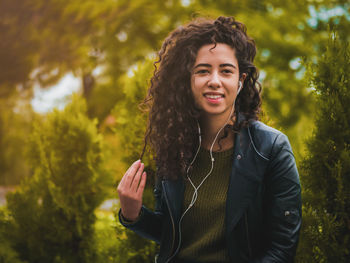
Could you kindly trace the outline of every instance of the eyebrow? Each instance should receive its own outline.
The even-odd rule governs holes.
[[[198,64],[193,68],[195,69],[199,67],[212,67],[210,64],[202,63]],[[219,67],[231,67],[235,69],[236,69],[236,66],[232,65],[234,64],[227,63],[223,63],[225,64],[220,64]]]

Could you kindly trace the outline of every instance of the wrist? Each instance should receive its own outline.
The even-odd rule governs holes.
[[[121,219],[126,223],[135,223],[140,217],[142,213],[142,209],[140,209],[140,211],[137,217],[133,218],[128,217],[124,216],[123,211],[122,213],[122,209],[120,213],[121,217]]]

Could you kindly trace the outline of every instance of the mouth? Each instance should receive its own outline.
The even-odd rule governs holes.
[[[225,97],[224,94],[214,93],[207,93],[203,94],[203,95],[209,103],[214,104],[220,103],[221,100]]]
[[[203,96],[209,99],[218,99],[226,97],[223,95],[225,94],[213,93],[206,93],[204,94],[203,95]]]
[[[203,96],[209,99],[216,99],[216,100],[225,97],[221,95],[205,95]]]

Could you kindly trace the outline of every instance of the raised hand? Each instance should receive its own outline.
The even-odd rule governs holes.
[[[132,164],[126,172],[120,182],[117,188],[119,196],[120,203],[122,216],[126,219],[130,221],[135,221],[138,217],[141,210],[142,204],[142,197],[146,182],[146,172],[143,172],[144,164],[139,160],[138,160]]]

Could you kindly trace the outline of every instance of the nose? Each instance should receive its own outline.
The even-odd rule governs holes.
[[[219,76],[217,72],[212,72],[214,73],[210,74],[210,77],[208,81],[208,86],[214,88],[219,88],[221,84]]]

